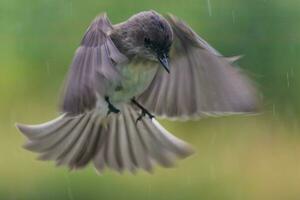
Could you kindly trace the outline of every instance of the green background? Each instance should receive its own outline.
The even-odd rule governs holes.
[[[179,0],[123,1],[111,0],[25,0],[0,0],[0,199],[69,199],[73,200],[84,199],[226,199],[300,199],[300,140],[299,136],[300,86],[299,62],[300,50],[300,0]],[[108,170],[100,177],[91,166],[80,171],[70,172],[65,168],[56,168],[53,163],[36,161],[34,154],[26,151],[21,147],[25,140],[14,127],[14,122],[41,123],[57,116],[57,104],[62,83],[74,52],[85,30],[93,18],[101,12],[106,11],[112,22],[116,23],[125,20],[134,13],[151,9],[163,13],[170,12],[185,20],[203,37],[226,56],[241,54],[245,56],[239,63],[253,78],[257,82],[264,100],[264,109],[260,115],[216,118],[209,118],[193,122],[162,122],[169,130],[179,137],[193,144],[197,150],[197,154],[179,162],[176,168],[170,169],[156,168],[154,175],[139,171],[135,176],[127,173],[121,175]]]

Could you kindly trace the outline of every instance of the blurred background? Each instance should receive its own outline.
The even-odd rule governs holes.
[[[0,199],[68,199],[73,200],[88,199],[223,199],[233,200],[238,199],[300,199],[300,119],[300,71],[299,67],[300,43],[300,0],[163,0],[141,0],[137,1],[121,0],[26,0],[0,0],[0,148]],[[74,52],[91,20],[99,13],[106,11],[113,24],[125,20],[134,13],[150,9],[163,13],[170,12],[185,20],[203,37],[226,56],[241,54],[245,56],[238,64],[249,73],[257,83],[264,98],[264,109],[262,114],[253,116],[237,116],[217,118],[209,118],[193,122],[173,122],[161,121],[172,133],[194,145],[197,150],[195,155],[179,162],[177,168],[167,169],[157,167],[153,175],[140,171],[135,175],[128,174],[120,175],[108,170],[100,177],[91,166],[80,171],[70,172],[65,168],[56,168],[53,163],[36,161],[36,154],[21,149],[25,139],[14,127],[14,122],[33,123],[41,123],[57,116],[57,104],[62,83]]]

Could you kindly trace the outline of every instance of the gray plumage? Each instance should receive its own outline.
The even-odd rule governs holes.
[[[88,28],[74,57],[65,86],[61,107],[62,115],[55,120],[39,125],[16,125],[19,129],[29,140],[25,147],[29,150],[40,153],[40,160],[55,160],[58,165],[67,165],[72,169],[84,167],[91,161],[99,172],[108,167],[120,172],[127,170],[134,172],[140,168],[151,172],[155,163],[168,167],[172,167],[176,158],[185,158],[194,151],[188,144],[177,138],[164,129],[155,119],[147,115],[138,122],[140,106],[133,102],[133,97],[148,111],[158,117],[164,117],[172,119],[186,119],[197,118],[209,115],[220,115],[236,113],[245,113],[257,111],[258,100],[255,88],[249,79],[238,69],[232,66],[237,57],[228,58],[224,57],[191,29],[188,25],[171,15],[164,18],[153,10],[136,14],[127,21],[116,25],[112,25],[105,14],[98,16]],[[107,115],[108,110],[116,112]],[[108,101],[114,108],[109,107]]]

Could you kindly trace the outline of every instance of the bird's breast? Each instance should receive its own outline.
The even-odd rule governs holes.
[[[155,74],[157,70],[157,65],[152,63],[153,64],[143,63],[131,63],[127,65],[120,68],[121,76],[122,74],[122,79],[120,83],[117,87],[114,88],[114,92],[112,93],[110,97],[112,102],[118,103],[122,103],[130,101],[131,98],[140,94],[147,88],[153,79]]]

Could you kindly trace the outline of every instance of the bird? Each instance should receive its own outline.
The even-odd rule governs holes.
[[[117,24],[112,24],[104,11],[95,18],[87,29],[75,53],[65,81],[59,107],[59,116],[53,120],[38,125],[16,124],[17,129],[26,136],[27,142],[23,148],[39,154],[38,160],[53,160],[58,166],[63,165],[67,166],[70,170],[82,169],[92,162],[97,172],[101,173],[108,168],[120,173],[125,172],[135,173],[140,170],[152,173],[156,164],[166,168],[175,166],[177,160],[188,157],[196,151],[193,146],[170,133],[158,122],[157,118],[183,121],[200,119],[209,116],[221,116],[225,115],[255,113],[259,107],[260,101],[256,85],[236,63],[240,56],[225,57],[214,48],[193,30],[186,22],[171,14],[162,15],[152,9],[135,14],[125,21]]]

